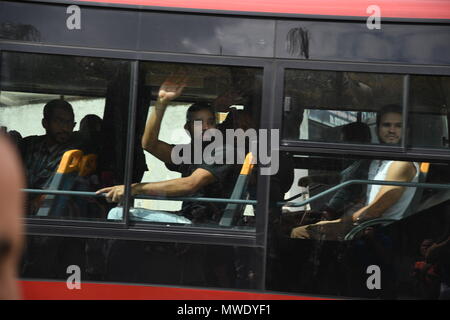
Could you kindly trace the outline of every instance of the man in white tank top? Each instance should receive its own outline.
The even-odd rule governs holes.
[[[330,221],[322,221],[312,225],[308,225],[295,228],[291,231],[291,238],[300,238],[307,239],[309,238],[327,240],[341,240],[353,227],[353,223],[357,222],[361,222],[381,217],[386,218],[401,219],[403,215],[414,195],[416,188],[409,188],[394,186],[368,185],[366,205],[354,213],[353,215]],[[373,160],[370,166],[368,180],[379,180],[403,182],[417,182],[419,171],[417,163],[401,161],[389,161]],[[377,132],[380,143],[395,145],[400,144],[402,133],[402,111],[400,106],[394,105],[387,105],[377,114]]]

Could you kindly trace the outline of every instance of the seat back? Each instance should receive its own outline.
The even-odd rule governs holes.
[[[50,183],[48,189],[51,190],[71,190],[78,175],[80,164],[83,157],[83,152],[80,150],[69,150],[64,153],[57,170]],[[37,216],[57,216],[61,215],[63,209],[68,200],[68,196],[60,195],[46,195],[37,213]]]
[[[243,199],[247,197],[247,188],[248,182],[254,166],[254,159],[251,152],[246,155],[244,163],[242,167],[231,195],[229,199]],[[241,216],[246,205],[242,204],[229,203],[226,207],[219,223],[219,225],[224,226],[231,226]]]

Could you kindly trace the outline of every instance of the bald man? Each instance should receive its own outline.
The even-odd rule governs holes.
[[[23,233],[21,219],[23,212],[23,205],[24,197],[20,190],[24,184],[24,179],[21,166],[21,161],[13,148],[4,136],[0,135],[0,234],[0,299],[20,299],[20,294],[17,282],[17,269],[21,253],[23,242]]]

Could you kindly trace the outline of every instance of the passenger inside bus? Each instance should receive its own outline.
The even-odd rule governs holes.
[[[436,265],[427,262],[427,254],[430,247],[436,243],[433,239],[424,239],[420,245],[419,251],[419,255],[416,260],[413,264],[410,274],[412,286],[411,289],[414,295],[422,299],[428,300],[431,299],[437,299],[439,295],[439,290],[440,284],[439,273]]]
[[[337,240],[343,239],[346,233],[353,228],[353,223],[358,223],[383,216],[384,218],[401,219],[403,215],[413,198],[416,188],[408,188],[397,186],[389,186],[369,185],[368,187],[365,206],[354,213],[332,221],[323,221],[313,224],[294,228],[291,233],[291,238]],[[419,173],[418,164],[414,162],[396,161],[387,161],[373,160],[370,164],[368,175],[368,180],[376,180],[406,182],[417,182]],[[386,105],[381,109],[377,115],[377,131],[378,137],[382,143],[387,144],[396,145],[401,142],[402,128],[402,114],[401,107],[396,105]]]
[[[101,143],[100,136],[101,131],[102,127],[102,119],[98,116],[94,114],[87,114],[80,122],[80,128],[78,132],[79,137],[81,141],[85,144],[85,151],[87,154],[92,153],[99,154],[99,147]]]
[[[353,212],[360,208],[365,199],[366,185],[358,184],[353,184],[338,190],[328,202],[320,209],[318,213],[311,214],[319,217],[318,219],[332,220],[340,218],[343,213],[353,209]],[[299,179],[299,186],[306,187],[317,183],[331,185],[331,184],[342,183],[349,180],[358,179],[367,179],[367,177],[370,161],[366,159],[354,161],[347,166],[343,171],[338,174],[334,175],[327,174],[306,176]],[[371,139],[371,135],[369,126],[362,122],[354,122],[343,126],[341,130],[341,139],[343,142],[356,143],[370,143]]]
[[[208,164],[203,157],[203,150],[206,145],[203,141],[199,142],[201,146],[200,150],[195,149],[195,139],[200,139],[205,131],[216,127],[215,112],[208,103],[194,103],[188,110],[186,116],[186,123],[184,127],[191,137],[191,143],[184,145],[171,145],[158,139],[162,120],[167,106],[181,94],[188,81],[188,77],[184,75],[168,77],[159,89],[156,105],[148,119],[142,139],[142,147],[164,163],[169,170],[180,172],[183,177],[165,181],[150,183],[136,183],[132,185],[132,195],[142,194],[160,196],[191,196],[215,198],[229,198],[238,174],[239,167],[233,164],[227,164],[225,160],[226,153],[232,151],[225,145],[214,150],[214,159],[223,158],[222,164],[216,163]],[[184,218],[177,221],[184,223],[194,223],[218,222],[225,204],[218,204],[194,202],[184,202],[180,214]],[[124,194],[124,185],[119,185],[98,190],[97,193],[105,193],[108,200],[114,202],[120,202]],[[133,215],[146,221],[146,216],[153,213],[146,209],[135,208]],[[177,154],[181,159],[185,156],[184,152],[190,153],[190,161],[179,164],[175,164],[173,160],[173,154]],[[120,208],[114,208],[107,217],[113,219],[121,217],[122,213]],[[200,164],[193,160],[197,157],[202,160]],[[202,152],[196,155],[194,152]],[[196,127],[201,122],[201,126]]]
[[[270,176],[271,192],[269,202],[269,219],[270,223],[276,223],[280,217],[281,213],[281,209],[277,204],[277,202],[282,201],[286,192],[291,188],[294,180],[294,165],[292,156],[289,152],[280,152],[279,157],[279,168],[276,174]],[[251,129],[258,129],[251,113],[245,110],[237,110],[232,107],[225,120],[217,127],[224,132],[228,129],[241,129],[245,131]],[[257,199],[257,174],[252,174],[248,187],[248,191],[250,199]],[[245,154],[251,151],[250,145],[248,140],[245,147]],[[250,220],[248,217],[244,217],[246,220]]]
[[[21,141],[23,138],[19,131],[13,130],[8,131],[6,127],[5,130],[5,132],[8,139],[18,148],[19,148]]]
[[[75,126],[73,109],[71,104],[64,100],[60,99],[56,99],[49,102],[44,106],[42,124],[45,130],[45,135],[24,137],[20,143],[20,149],[26,172],[27,187],[31,189],[44,189],[48,186],[64,153],[69,150],[82,148],[81,144],[72,133]],[[29,195],[29,214],[36,212],[40,205],[41,196]]]

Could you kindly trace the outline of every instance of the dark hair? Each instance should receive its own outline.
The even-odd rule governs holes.
[[[344,142],[365,143],[370,143],[371,139],[371,134],[369,126],[365,123],[361,122],[353,122],[355,123],[350,123],[342,127],[342,131],[343,137]]]
[[[56,109],[61,109],[65,110],[69,112],[74,116],[72,105],[66,101],[61,99],[56,99],[48,102],[44,107],[43,113],[44,119],[50,120]]]
[[[205,102],[196,102],[189,107],[186,114],[186,120],[187,122],[191,122],[192,121],[192,117],[194,113],[203,110],[207,110],[212,113],[215,117],[215,112],[210,104]]]
[[[222,122],[220,127],[222,130],[231,129],[243,129],[244,131],[250,129],[255,129],[256,126],[251,115],[248,111],[244,110],[236,110],[235,108],[231,108],[227,115],[226,119]]]
[[[377,128],[380,126],[380,123],[383,116],[388,113],[395,113],[402,114],[402,108],[400,105],[394,104],[390,104],[383,106],[377,114],[376,120]]]
[[[86,130],[90,132],[94,132],[96,131],[95,128],[98,124],[100,127],[102,123],[102,119],[98,116],[94,114],[87,114],[80,122],[80,131]]]

